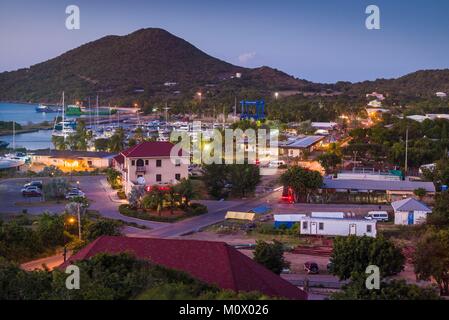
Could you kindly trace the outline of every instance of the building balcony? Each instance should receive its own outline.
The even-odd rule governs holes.
[[[145,166],[136,166],[136,173],[146,173],[146,169]]]

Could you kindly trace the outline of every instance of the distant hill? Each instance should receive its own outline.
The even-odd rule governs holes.
[[[204,90],[224,101],[230,96],[249,97],[269,97],[274,90],[292,94],[297,92],[333,94],[340,92],[346,95],[361,97],[370,92],[376,91],[392,96],[399,96],[406,100],[410,97],[433,97],[437,91],[449,92],[449,69],[419,71],[394,79],[381,79],[356,83],[340,82],[333,84],[321,84],[295,78],[281,71],[266,66],[252,69],[236,66],[208,55],[188,42],[161,29],[155,28],[142,29],[125,36],[107,36],[69,51],[56,58],[16,71],[0,73],[0,101],[58,102],[64,89],[69,101],[93,97],[99,92],[102,102],[128,103],[136,99],[164,100],[168,97],[188,101],[199,90]],[[241,72],[242,78],[234,77]],[[176,85],[163,85],[169,82]]]
[[[242,73],[242,81],[247,85],[265,89],[276,87],[283,89],[297,89],[308,82],[299,80],[282,72],[267,67],[249,69],[233,65],[210,56],[184,40],[161,29],[150,28],[140,30],[125,36],[107,36],[67,52],[56,58],[34,65],[29,68],[0,74],[0,101],[51,101],[58,100],[63,89],[72,97],[82,98],[100,92],[102,99],[130,97],[143,90],[147,97],[167,90],[166,82],[178,83],[169,89],[172,91],[185,91],[208,85],[219,85],[223,82],[232,80],[236,73]]]
[[[356,94],[362,94],[376,91],[384,94],[396,96],[419,96],[426,97],[435,96],[435,93],[439,91],[449,93],[449,69],[437,69],[435,70],[423,70],[414,72],[395,79],[378,79],[374,81],[367,81],[355,83],[340,82],[335,85],[336,90]]]

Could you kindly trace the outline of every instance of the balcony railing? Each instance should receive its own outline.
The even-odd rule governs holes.
[[[146,171],[146,170],[145,166],[136,166],[136,172],[143,173],[147,172]]]

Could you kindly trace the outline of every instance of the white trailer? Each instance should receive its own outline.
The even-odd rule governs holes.
[[[313,217],[302,217],[300,223],[300,234],[307,235],[337,236],[347,236],[351,235],[360,236],[376,237],[377,232],[376,225],[376,221],[370,220],[358,219]]]

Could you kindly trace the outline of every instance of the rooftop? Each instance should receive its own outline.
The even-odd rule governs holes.
[[[431,182],[414,181],[404,180],[368,180],[346,179],[341,179],[323,178],[323,189],[335,189],[364,190],[387,191],[387,190],[394,191],[413,191],[419,188],[423,188],[428,192],[435,192],[435,185]]]
[[[126,157],[170,157],[171,150],[175,145],[169,142],[157,142],[143,142],[139,144],[129,148],[121,152],[122,155]]]
[[[304,148],[308,148],[312,146],[320,141],[324,139],[324,136],[314,135],[310,136],[305,136],[297,139],[292,142],[288,143],[284,145],[280,145],[279,147],[289,149],[296,148],[300,148],[300,149]]]
[[[418,211],[431,212],[432,210],[424,204],[421,202],[415,199],[411,198],[406,198],[408,199],[405,199],[393,202],[391,204],[395,212],[398,211]]]
[[[75,254],[62,266],[67,265],[75,261],[87,259],[100,253],[115,253],[130,252],[138,258],[173,269],[183,271],[204,282],[215,285],[223,289],[228,289],[236,291],[257,291],[272,297],[281,297],[289,299],[303,300],[307,299],[307,294],[301,290],[225,243],[205,241],[144,238],[103,236],[97,239]]]

